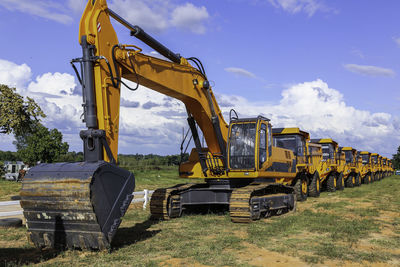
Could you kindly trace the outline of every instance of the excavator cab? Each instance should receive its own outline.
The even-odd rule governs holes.
[[[268,157],[271,156],[272,150],[271,133],[272,135],[271,124],[269,124],[269,119],[260,116],[255,118],[236,119],[230,123],[228,145],[228,155],[229,169],[233,171],[246,170],[253,170],[260,169],[264,162],[266,162]]]

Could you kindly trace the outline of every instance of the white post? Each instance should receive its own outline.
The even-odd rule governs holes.
[[[147,205],[148,199],[148,190],[146,189],[144,189],[144,199],[143,210],[145,210]]]

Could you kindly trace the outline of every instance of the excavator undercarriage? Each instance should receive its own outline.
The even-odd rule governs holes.
[[[247,180],[242,181],[232,187],[229,180],[216,182],[211,183],[184,184],[171,187],[158,189],[153,193],[150,204],[150,210],[152,217],[160,219],[168,220],[172,218],[180,217],[184,209],[188,207],[197,205],[201,206],[210,205],[223,205],[227,207],[233,222],[246,223],[256,220],[274,215],[279,215],[290,211],[294,211],[296,206],[296,201],[293,188],[281,184],[269,182],[252,182],[246,185],[242,184],[250,182]]]

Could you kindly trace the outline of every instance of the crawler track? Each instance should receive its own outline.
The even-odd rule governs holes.
[[[292,188],[279,184],[252,183],[251,185],[236,189],[232,192],[230,202],[230,214],[232,222],[243,223],[249,223],[254,220],[257,220],[263,217],[267,217],[273,214],[280,214],[295,210],[296,200]]]
[[[168,220],[172,218],[180,217],[182,209],[180,203],[180,198],[179,193],[190,188],[196,184],[191,183],[183,184],[177,185],[173,187],[167,188],[162,188],[155,190],[151,197],[150,204],[150,211],[153,218],[157,219],[161,219]]]

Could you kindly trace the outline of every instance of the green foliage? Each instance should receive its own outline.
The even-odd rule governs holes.
[[[11,196],[16,195],[18,195],[21,187],[21,183],[17,183],[13,181],[9,181],[4,179],[0,179],[0,201],[9,201]],[[0,265],[1,267],[1,262]]]
[[[0,161],[17,161],[18,159],[17,153],[16,152],[6,151],[1,151],[0,149]]]
[[[34,165],[38,161],[49,163],[56,161],[60,156],[67,153],[69,147],[68,143],[62,141],[62,133],[55,129],[50,130],[41,124],[36,122],[34,129],[31,133],[26,133],[16,136],[16,142],[14,142],[17,148],[18,152],[18,156],[26,163],[30,165]]]
[[[71,151],[73,152],[68,152],[64,154],[62,154],[54,161],[59,162],[80,162],[84,160],[83,152],[79,152]]]
[[[396,169],[400,169],[400,145],[397,150],[397,153],[393,155],[392,164],[393,164],[393,168]]]
[[[22,96],[17,93],[15,88],[11,88],[5,85],[0,84],[0,133],[8,134],[13,133],[16,135],[20,135],[26,132],[32,131],[32,126],[40,121],[40,118],[44,118],[45,115],[39,106],[34,100],[28,97],[27,97],[26,101],[23,96]]]
[[[5,173],[4,168],[4,163],[0,161],[0,178],[2,178]]]
[[[165,166],[178,166],[180,162],[180,155],[171,155],[163,156],[151,154],[148,155],[137,154],[133,155],[118,155],[118,159],[120,166],[129,170],[139,171],[156,170],[161,170]],[[188,161],[188,154],[184,154],[182,161]]]

